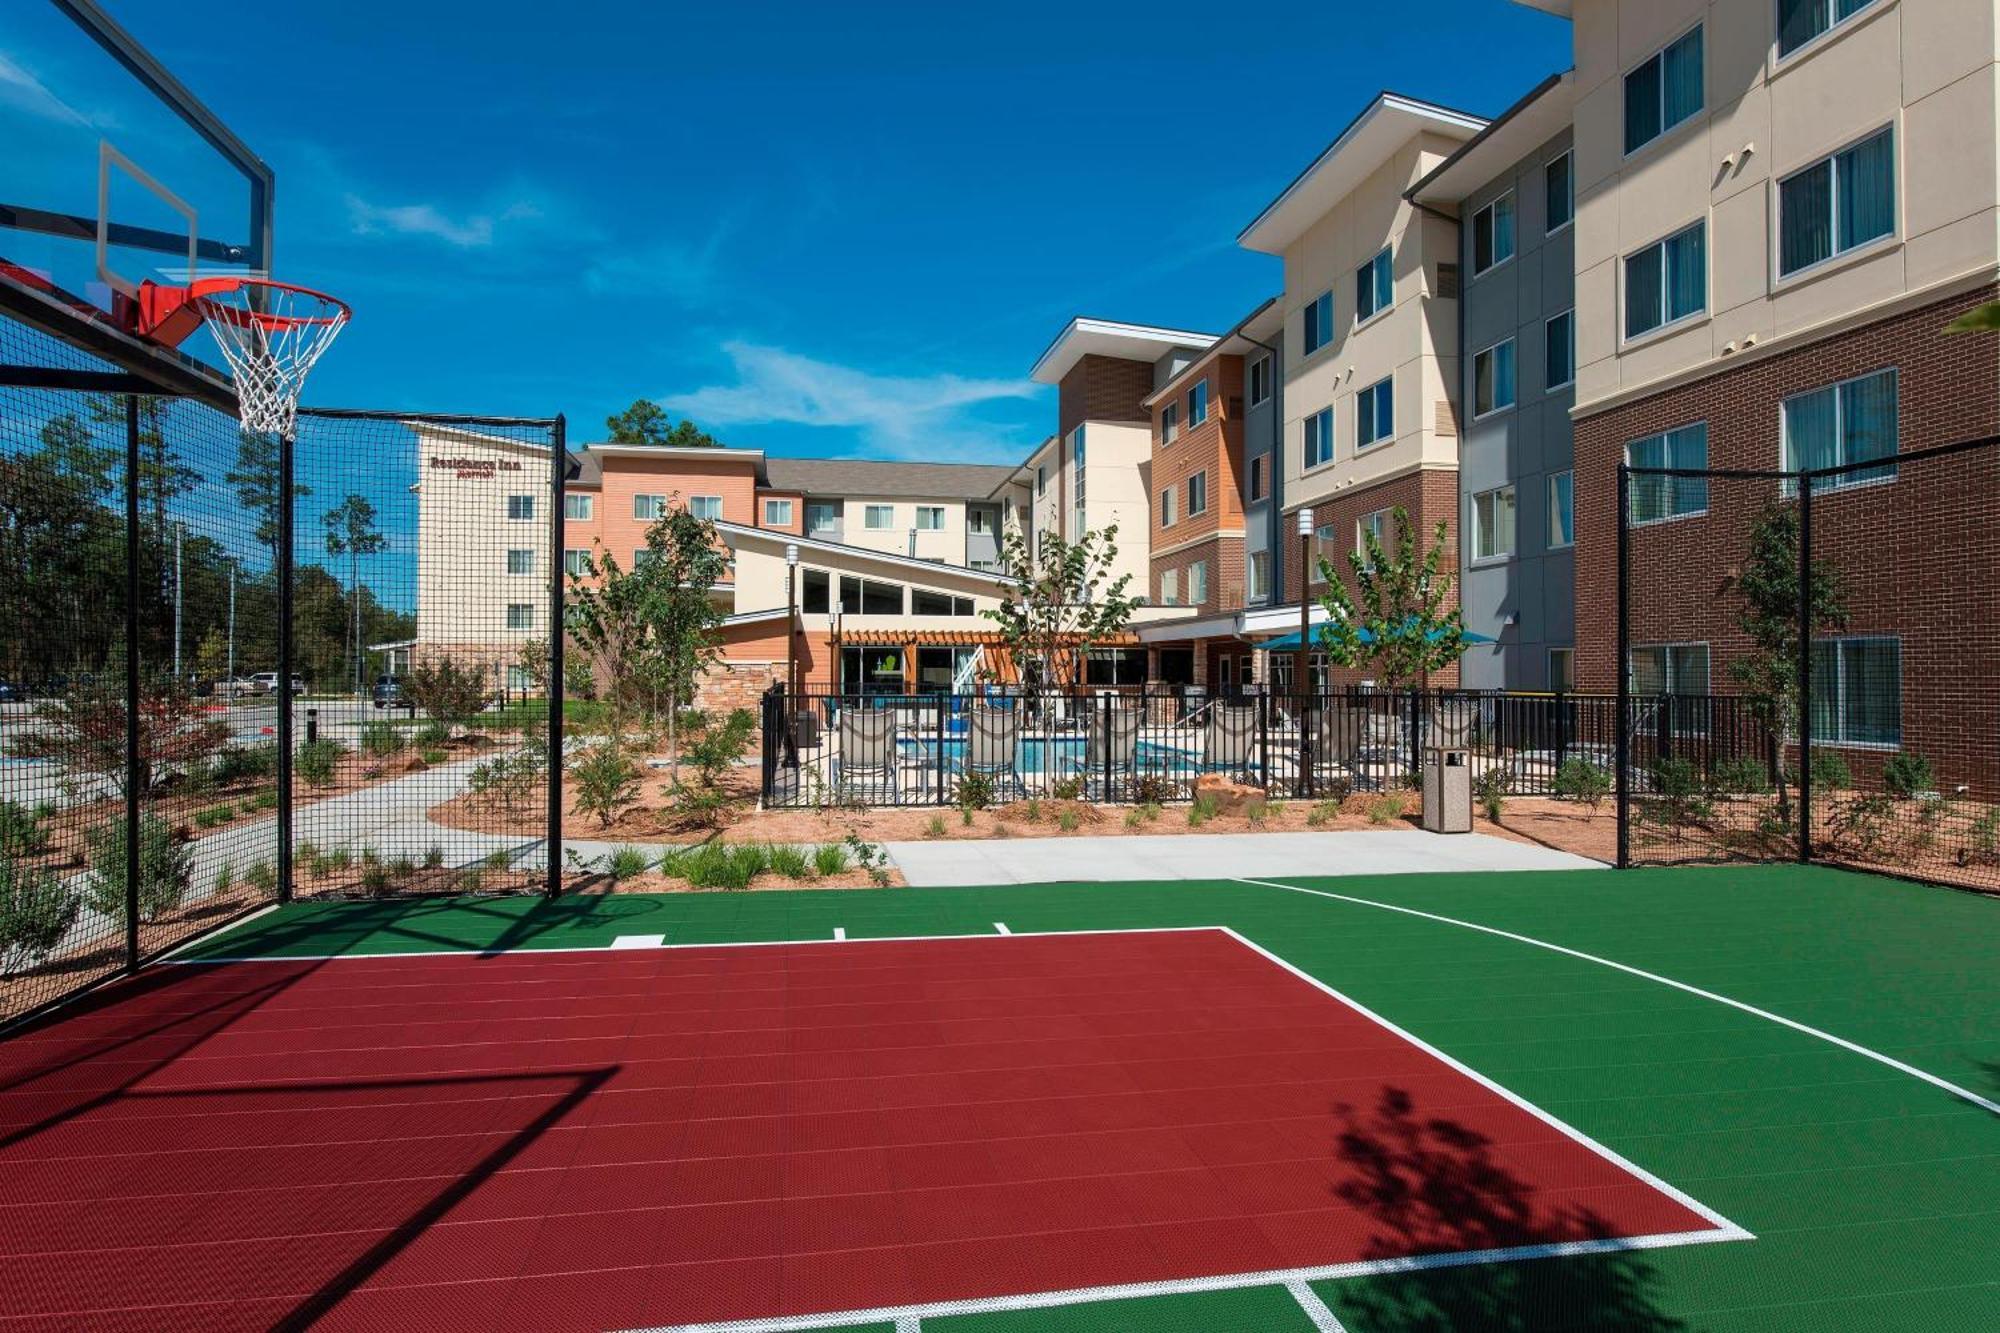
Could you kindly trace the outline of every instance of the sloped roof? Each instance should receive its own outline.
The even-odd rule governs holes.
[[[1016,470],[1011,466],[863,460],[810,459],[766,457],[764,467],[768,489],[819,495],[925,498],[985,499]]]

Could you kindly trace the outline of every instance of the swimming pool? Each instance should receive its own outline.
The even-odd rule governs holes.
[[[1086,738],[1080,735],[1057,737],[1024,736],[1020,742],[1019,770],[1024,773],[1071,772],[1083,767],[1086,757]],[[1196,756],[1180,748],[1142,739],[1135,748],[1139,771],[1183,775],[1197,772]],[[938,762],[940,744],[943,749],[942,762],[948,769],[957,770],[964,767],[967,743],[962,737],[944,738],[900,738],[898,746],[906,759]]]

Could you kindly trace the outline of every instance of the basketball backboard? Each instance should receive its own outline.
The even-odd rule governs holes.
[[[7,145],[7,167],[0,174],[0,297],[8,313],[146,375],[191,372],[216,380],[219,360],[203,338],[174,351],[136,335],[138,293],[145,282],[184,286],[194,278],[270,270],[274,176],[264,162],[95,0],[12,0],[0,39],[0,142]]]

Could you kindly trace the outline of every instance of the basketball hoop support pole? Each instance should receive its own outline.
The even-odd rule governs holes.
[[[277,634],[277,753],[276,776],[278,791],[276,869],[278,902],[291,902],[293,895],[293,722],[293,632],[294,432],[282,432],[278,438],[278,461],[277,548],[275,555]]]

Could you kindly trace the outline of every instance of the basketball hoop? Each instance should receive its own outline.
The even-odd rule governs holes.
[[[197,312],[232,369],[242,425],[248,430],[293,435],[297,408],[306,377],[352,315],[350,306],[334,297],[307,288],[257,277],[236,276],[199,279],[185,289],[185,305]]]

